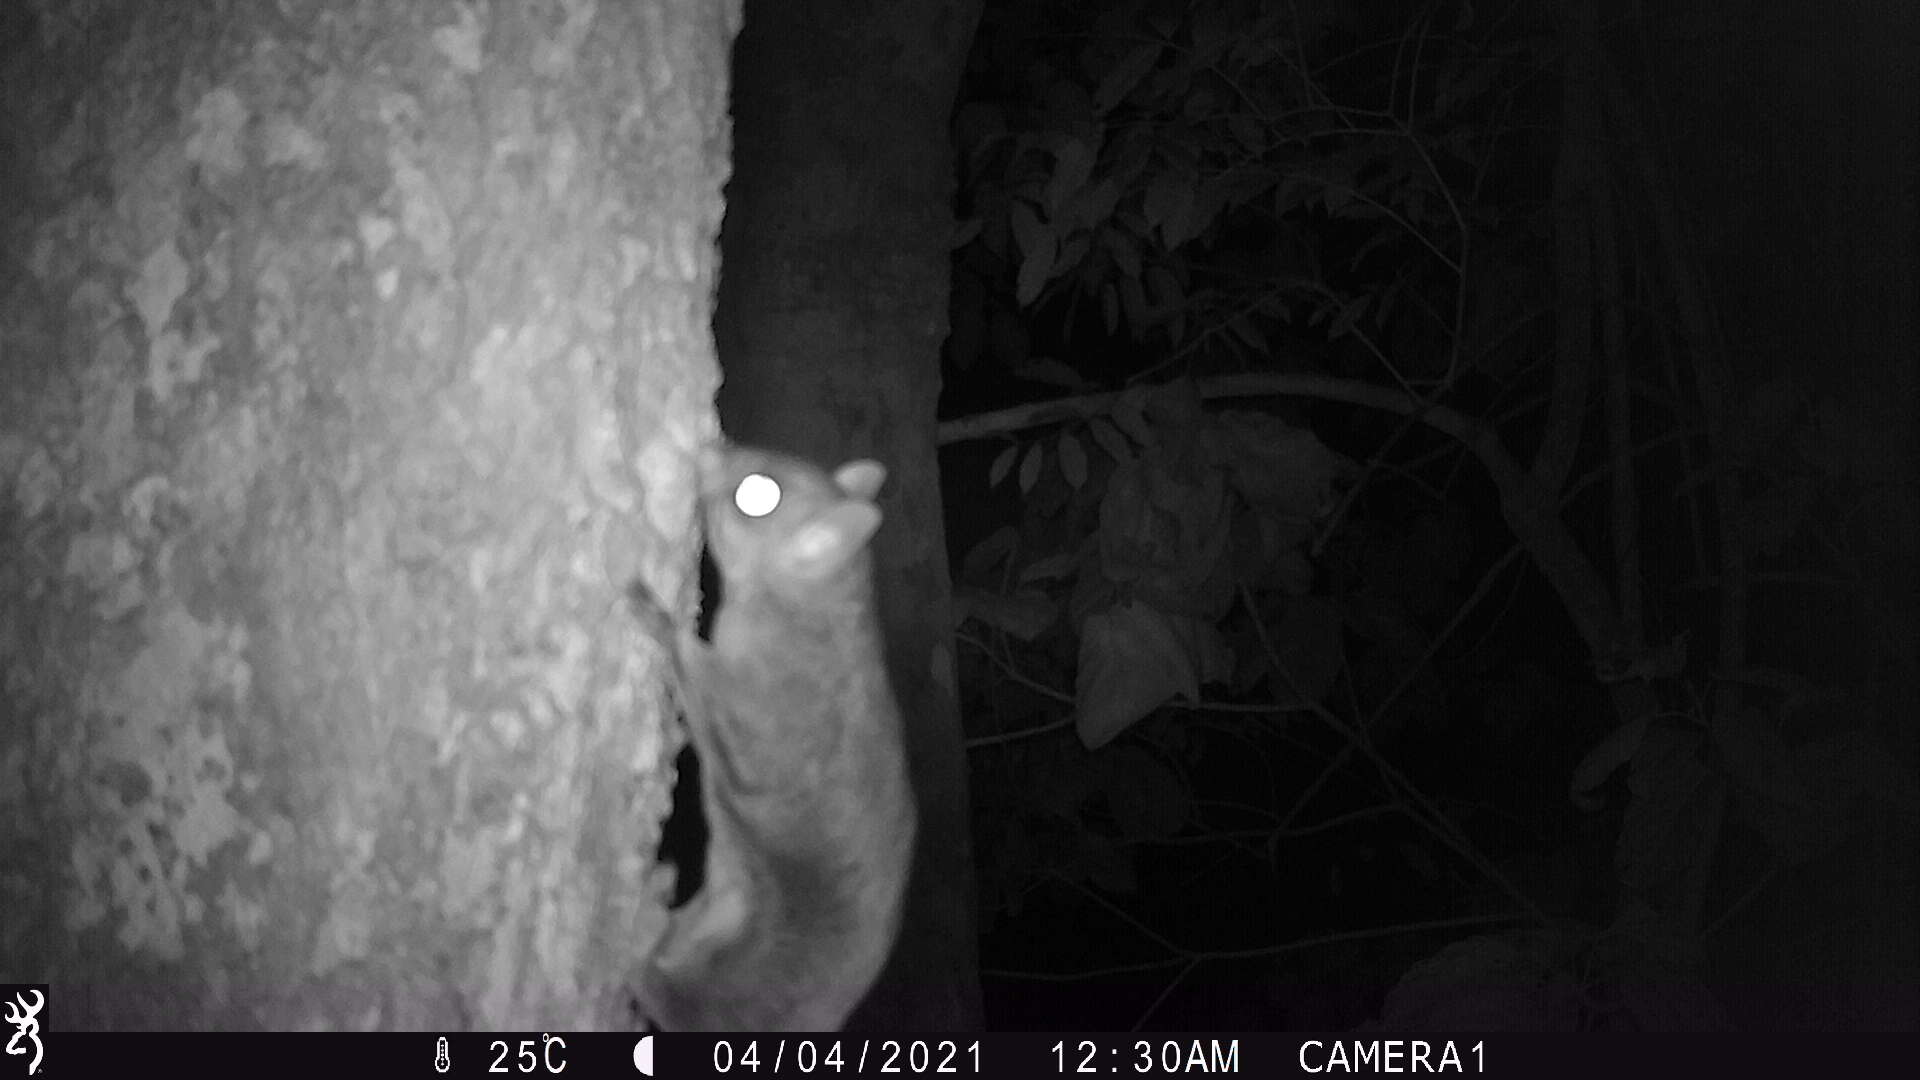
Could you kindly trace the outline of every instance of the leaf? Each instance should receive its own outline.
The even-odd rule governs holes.
[[[1636,746],[1627,777],[1628,797],[1614,857],[1622,885],[1635,892],[1656,892],[1672,888],[1693,872],[1702,843],[1712,839],[1706,833],[1715,817],[1713,809],[1726,794],[1726,781],[1704,762],[1700,738],[1695,732],[1650,724]]]
[[[1190,222],[1195,196],[1196,179],[1190,175],[1170,171],[1158,174],[1150,181],[1144,198],[1143,207],[1149,225],[1158,230],[1167,249],[1177,247],[1192,235]]]
[[[1062,474],[1073,489],[1078,490],[1084,486],[1088,478],[1088,461],[1084,450],[1079,441],[1070,434],[1063,433],[1058,442],[1058,450]]]
[[[1022,493],[1030,493],[1038,480],[1043,457],[1042,447],[1035,445],[1030,448],[1021,464],[1019,479],[1019,485]]]
[[[1519,1031],[1549,1029],[1548,1001],[1543,991],[1548,973],[1531,954],[1520,931],[1458,941],[1411,967],[1387,995],[1382,1008],[1382,1022],[1394,1030]]]
[[[1030,252],[1051,236],[1051,230],[1040,220],[1037,209],[1030,203],[1024,200],[1014,200],[1009,209],[1009,223],[1018,249],[1022,254]]]
[[[1138,444],[1150,446],[1157,442],[1152,429],[1145,419],[1144,410],[1148,397],[1147,389],[1137,384],[1124,391],[1114,402],[1110,412],[1115,424]]]
[[[963,558],[961,566],[961,580],[979,581],[987,579],[997,565],[1012,554],[1019,544],[1019,532],[1010,525],[1003,525],[973,546]],[[1007,458],[1010,466],[1012,447],[1001,455]]]
[[[1089,179],[1096,157],[1095,149],[1084,141],[1068,136],[1056,150],[1055,169],[1046,186],[1045,199],[1050,216],[1057,219],[1061,209],[1069,199],[1079,195]]]
[[[976,216],[956,223],[950,241],[950,249],[957,250],[964,247],[980,235],[984,225],[984,219]]]
[[[1774,717],[1757,709],[1748,708],[1715,715],[1709,726],[1713,746],[1726,775],[1734,782],[1738,819],[1759,833],[1783,858],[1798,864],[1832,849],[1846,838],[1845,801],[1852,794],[1852,777],[1840,790],[1819,790],[1802,767],[1801,751],[1789,746],[1774,724]]]
[[[1021,570],[1017,580],[1023,585],[1038,581],[1063,577],[1072,573],[1076,563],[1075,557],[1069,553],[1057,553],[1033,561]]]
[[[1090,188],[1084,189],[1079,193],[1067,211],[1068,219],[1083,227],[1098,228],[1107,225],[1124,190],[1111,176],[1102,179]]]
[[[1006,596],[975,588],[956,589],[955,602],[957,611],[963,606],[967,617],[1022,641],[1033,641],[1057,620],[1060,610],[1057,603],[1043,596],[1033,595]]]
[[[1147,42],[1140,45],[1119,59],[1101,78],[1092,98],[1095,113],[1105,114],[1122,101],[1154,66],[1164,46],[1156,42]]]
[[[1271,350],[1265,335],[1249,317],[1242,315],[1232,318],[1227,325],[1228,330],[1263,357],[1270,356]]]
[[[1228,466],[1234,487],[1249,501],[1276,520],[1309,522],[1330,502],[1335,483],[1358,474],[1357,464],[1324,446],[1311,429],[1292,425],[1277,417],[1246,410],[1231,410],[1219,414],[1219,425],[1225,436],[1217,446],[1218,463]]]
[[[1084,745],[1091,749],[1100,747],[1177,694],[1198,701],[1202,669],[1196,631],[1201,625],[1211,632],[1212,626],[1192,619],[1175,619],[1147,604],[1135,601],[1088,616],[1082,627],[1076,683],[1076,729]]]
[[[1116,462],[1124,462],[1132,460],[1132,452],[1127,440],[1111,422],[1102,417],[1095,417],[1089,423],[1089,431],[1095,442]]]
[[[1010,445],[997,455],[990,466],[988,481],[990,487],[997,487],[1006,476],[1013,464],[1018,449],[1017,445]]]
[[[1070,237],[1056,256],[1055,274],[1064,274],[1079,266],[1086,256],[1091,246],[1091,235],[1083,231]],[[1067,323],[1070,328],[1073,321],[1068,318]],[[1079,298],[1076,292],[1075,301]]]
[[[1031,305],[1038,297],[1053,272],[1057,254],[1056,242],[1051,233],[1047,233],[1035,246],[1027,250],[1018,274],[1016,286],[1016,302],[1023,307]]]
[[[1733,1032],[1736,1028],[1717,991],[1705,984],[1701,974],[1706,966],[1703,941],[1695,928],[1680,923],[1676,915],[1655,909],[1643,899],[1628,902],[1607,931],[1611,939],[1634,942],[1634,948],[1622,956],[1614,977],[1623,1019],[1639,1031]]]
[[[1188,236],[1199,236],[1222,214],[1235,187],[1231,178],[1217,177],[1201,184],[1189,215]]]

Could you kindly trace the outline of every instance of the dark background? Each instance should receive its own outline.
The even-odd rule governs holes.
[[[941,401],[943,493],[957,599],[981,910],[984,1005],[989,1028],[1328,1029],[1364,1024],[1606,1030],[1913,1025],[1915,1012],[1912,549],[1914,152],[1913,55],[1868,41],[1912,20],[1802,5],[1294,4],[989,4],[954,109],[961,224]],[[1242,543],[1281,516],[1247,479],[1277,460],[1231,436],[1257,415],[1265,440],[1309,431],[1343,463],[1306,469],[1327,483],[1326,505],[1285,544]],[[1133,687],[1118,736],[1092,750],[1075,737],[1108,668],[1203,671],[1206,647],[1150,631],[1196,625],[1227,647],[1191,702]],[[1568,614],[1578,567],[1515,524],[1523,486],[1542,501],[1608,610],[1604,635]],[[1429,410],[1469,417],[1531,483],[1501,476]],[[1581,760],[1626,729],[1625,749],[1568,798]],[[1095,640],[1088,622],[1131,603],[1155,614]],[[1119,422],[1127,392],[1170,403]],[[1312,708],[1294,701],[1276,667],[1310,681]]]

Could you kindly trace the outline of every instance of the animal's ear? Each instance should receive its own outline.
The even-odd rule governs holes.
[[[775,555],[777,565],[796,580],[820,581],[839,571],[862,549],[881,523],[881,513],[871,502],[851,498],[835,504],[802,524],[781,542]]]
[[[887,476],[886,467],[879,462],[871,459],[859,459],[842,464],[833,474],[833,480],[846,494],[858,499],[871,500],[876,497]]]

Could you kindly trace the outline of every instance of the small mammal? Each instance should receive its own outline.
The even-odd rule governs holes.
[[[674,620],[645,588],[634,589],[635,610],[677,658],[681,703],[702,768],[702,807],[710,830],[705,883],[686,905],[670,913],[669,926],[641,974],[638,996],[644,1014],[664,1030],[800,1031],[838,1029],[871,985],[895,942],[917,816],[907,771],[901,715],[887,677],[867,547],[882,518],[873,501],[886,476],[884,467],[870,459],[850,462],[831,473],[789,455],[721,443],[701,453],[699,495],[709,551],[722,582],[722,600],[706,643],[687,620]]]

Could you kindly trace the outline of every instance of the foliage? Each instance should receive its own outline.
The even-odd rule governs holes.
[[[956,112],[963,196],[950,358],[962,370],[983,361],[1032,379],[1074,385],[1133,375],[1096,345],[1065,361],[1034,340],[1037,325],[1058,325],[1063,346],[1075,336],[1260,367],[1305,329],[1334,341],[1363,332],[1376,362],[1386,358],[1375,337],[1383,328],[1430,345],[1451,326],[1465,235],[1471,226],[1484,232],[1514,207],[1462,207],[1451,189],[1482,174],[1491,145],[1483,116],[1495,109],[1526,39],[1483,48],[1447,40],[1432,42],[1431,93],[1412,114],[1418,129],[1392,111],[1392,88],[1359,87],[1385,107],[1336,104],[1320,79],[1346,76],[1339,61],[1304,71],[1301,64],[1353,42],[1353,17],[1337,6],[1234,3],[1191,6],[1138,2],[1089,10],[1084,29],[1053,25],[1048,4],[995,9],[980,67],[1010,74],[996,91],[980,90]],[[1521,295],[1509,290],[1481,317],[1510,323]],[[1437,348],[1418,366],[1430,368],[1450,350]]]
[[[1389,374],[1402,384],[1440,376],[1458,351],[1466,231],[1513,215],[1514,206],[1462,207],[1450,187],[1481,172],[1490,143],[1484,118],[1530,41],[1509,37],[1482,48],[1449,38],[1421,68],[1430,97],[1396,114],[1392,88],[1364,84],[1336,56],[1368,30],[1336,5],[1175,5],[1145,1],[1119,5],[1015,5],[990,9],[969,97],[955,113],[963,191],[949,360],[957,371],[1003,372],[1080,391],[1132,381],[1108,406],[1043,437],[1009,443],[987,468],[991,484],[1018,483],[1025,520],[988,535],[965,555],[960,598],[973,623],[1022,643],[1022,679],[1073,688],[1075,725],[1084,745],[1098,748],[1170,703],[1256,702],[1268,709],[1318,709],[1343,678],[1351,707],[1378,707],[1388,728],[1440,701],[1419,617],[1440,601],[1412,593],[1465,572],[1470,547],[1455,515],[1420,517],[1426,537],[1373,562],[1370,587],[1341,596],[1326,592],[1321,562],[1388,550],[1333,514],[1361,470],[1296,418],[1267,409],[1210,409],[1191,383],[1165,377],[1289,366]],[[1126,795],[1103,788],[1113,830],[1087,829],[1086,802],[1114,772],[1051,758],[1006,762],[1048,794],[1036,818],[998,800],[988,845],[1009,859],[994,868],[1015,904],[1033,866],[1108,885],[1131,879],[1132,844],[1155,838],[1127,825],[1193,811],[1189,765],[1155,728],[1156,753],[1169,771]],[[1368,105],[1336,104],[1326,83],[1344,80]],[[1054,835],[1058,858],[1029,863],[1039,835]],[[1474,316],[1512,321],[1520,293]],[[1160,813],[1121,813],[1128,799],[1147,799]],[[1497,367],[1506,353],[1488,347],[1469,359]],[[1389,337],[1413,347],[1388,360]]]
[[[1757,837],[1783,863],[1815,859],[1858,829],[1864,799],[1920,816],[1914,782],[1829,707],[1784,740],[1772,725],[1815,712],[1802,685],[1770,708],[1709,711],[1687,578],[1711,573],[1699,507],[1708,491],[1739,478],[1735,541],[1754,559],[1806,559],[1816,537],[1838,552],[1873,537],[1822,522],[1872,496],[1874,444],[1833,421],[1847,412],[1787,381],[1728,402],[1659,400],[1661,432],[1619,461],[1581,450],[1587,476],[1546,496],[1545,514],[1573,519],[1583,489],[1625,464],[1666,495],[1648,510],[1650,606],[1644,651],[1567,664],[1581,646],[1555,596],[1507,572],[1535,552],[1514,544],[1514,482],[1485,459],[1539,433],[1529,410],[1552,389],[1548,223],[1552,108],[1533,80],[1559,47],[1523,21],[1476,25],[1473,6],[1133,3],[994,7],[954,129],[962,156],[949,395],[1003,404],[1009,376],[1076,394],[1014,417],[983,473],[989,487],[1018,492],[1014,518],[966,547],[957,576],[968,678],[997,727],[976,744],[975,795],[989,917],[1018,917],[1043,885],[1065,884],[1086,896],[1191,887],[1272,892],[1302,926],[1334,931],[1363,909],[1376,924],[1468,906],[1532,920],[1534,929],[1475,937],[1408,973],[1395,1006],[1403,1016],[1435,1015],[1459,982],[1514,972],[1550,994],[1460,1005],[1577,1026],[1656,1025],[1711,1015],[1704,1002],[1594,1001],[1595,983],[1688,978],[1696,930],[1615,891],[1657,896],[1696,886],[1724,821]],[[1628,680],[1656,686],[1659,722],[1614,728],[1604,689]],[[1583,868],[1575,888],[1524,859],[1543,851]],[[1567,777],[1591,807],[1612,807],[1593,830],[1566,806]],[[1359,412],[1296,406],[1286,396],[1306,386]],[[1080,745],[1040,738],[1069,710]],[[1441,439],[1421,423],[1444,400],[1455,418]],[[1607,921],[1637,945],[1627,949],[1598,930]]]

